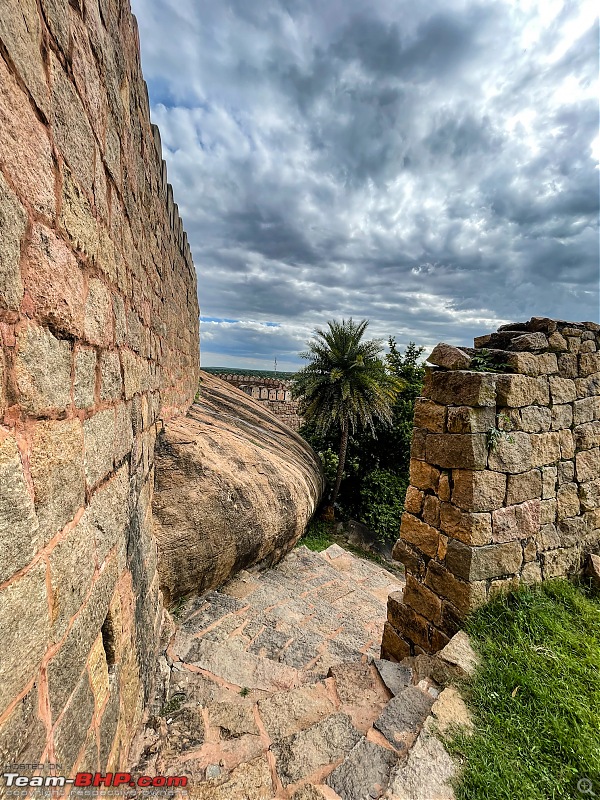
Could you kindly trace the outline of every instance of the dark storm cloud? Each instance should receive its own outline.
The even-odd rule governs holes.
[[[199,272],[199,296],[203,314],[214,320],[202,325],[204,363],[282,359],[291,365],[314,327],[333,317],[370,317],[372,334],[431,346],[441,339],[468,344],[471,337],[509,320],[540,313],[579,320],[598,318],[597,23],[592,2],[460,0],[417,4],[392,0],[329,0],[204,1],[135,0],[153,117],[160,126],[169,171]]]

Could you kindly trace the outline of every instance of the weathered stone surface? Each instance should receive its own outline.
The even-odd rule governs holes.
[[[113,409],[109,409],[97,413],[85,421],[83,427],[84,437],[85,469],[86,481],[90,487],[94,486],[112,470],[113,464],[113,454],[115,430],[115,413]]]
[[[572,380],[559,377],[549,377],[549,384],[552,402],[554,404],[563,404],[573,402],[577,397],[576,387],[574,381]]]
[[[447,410],[447,429],[449,433],[456,433],[460,434],[473,433],[485,433],[495,425],[495,413],[493,407],[476,408],[472,408],[468,406],[450,406]]]
[[[54,548],[49,556],[50,580],[52,593],[53,631],[55,638],[61,638],[66,630],[69,621],[79,609],[91,585],[95,568],[93,532],[83,518]],[[87,557],[82,560],[81,553],[86,553]]]
[[[420,574],[424,569],[425,563],[421,554],[412,546],[406,544],[399,538],[393,547],[392,556],[393,559],[402,563],[406,569],[416,574]]]
[[[510,343],[510,348],[518,351],[543,350],[548,347],[548,339],[544,334],[540,332],[534,333],[527,333],[513,338]]]
[[[87,349],[78,349],[75,355],[74,400],[76,407],[85,409],[90,408],[95,404],[96,362],[97,358],[95,350]]]
[[[435,593],[419,582],[409,573],[406,577],[406,585],[403,597],[403,602],[412,608],[419,614],[439,626],[441,624],[442,608],[442,604],[441,600]]]
[[[458,469],[452,472],[453,483],[452,500],[453,504],[467,511],[478,512],[492,511],[502,506],[506,491],[506,475],[487,470],[474,471]]]
[[[41,224],[34,224],[28,244],[24,266],[24,278],[28,291],[28,299],[32,304],[35,312],[42,321],[52,326],[53,330],[72,336],[81,337],[83,330],[83,308],[85,296],[83,273],[70,249],[53,231]]]
[[[509,475],[508,479],[506,499],[506,505],[514,505],[529,500],[540,498],[542,495],[542,471],[537,469],[516,475]]]
[[[496,376],[491,374],[472,372],[461,372],[431,371],[426,374],[422,395],[438,403],[448,403],[450,397],[454,405],[462,405],[476,407],[494,406],[496,402],[495,382]]]
[[[35,687],[17,704],[3,725],[0,734],[0,759],[6,770],[9,765],[20,763],[32,764],[40,764],[41,756],[46,744],[46,730],[45,726],[38,716],[38,693]]]
[[[595,448],[583,451],[577,453],[575,459],[576,473],[577,481],[581,483],[594,480],[600,476],[600,448]]]
[[[514,431],[510,433],[510,438],[501,436],[489,453],[488,463],[489,469],[499,472],[520,473],[530,470],[532,466],[532,444],[530,434]]]
[[[93,258],[97,255],[99,243],[98,225],[89,202],[81,189],[76,183],[69,172],[65,170],[63,185],[63,190],[61,216],[61,223],[68,236],[71,243],[75,249],[80,251]]]
[[[41,37],[41,26],[37,6],[34,0],[23,0],[16,9],[6,9],[0,20],[0,37],[18,71],[39,109],[47,116],[49,103],[46,80],[40,55]]]
[[[327,779],[327,785],[334,789],[343,800],[354,800],[358,798],[369,797],[371,792],[381,793],[387,787],[390,771],[396,760],[395,753],[363,738],[352,750],[343,762],[330,775]]]
[[[71,366],[71,346],[69,341],[56,339],[47,329],[32,325],[28,325],[19,333],[17,354],[15,360],[15,380],[22,407],[31,414],[40,415],[56,410],[63,410],[70,402]]]
[[[154,508],[155,528],[158,543],[161,586],[173,598],[193,590],[204,591],[223,582],[232,572],[266,557],[275,560],[289,550],[301,535],[317,504],[323,487],[323,479],[317,457],[303,440],[244,394],[228,387],[222,390],[219,379],[202,373],[202,399],[193,406],[187,418],[170,422],[159,442]]]
[[[576,426],[573,432],[576,450],[585,450],[600,446],[600,421],[594,419],[594,421]]]
[[[600,586],[600,556],[593,554],[589,554],[585,566],[585,575],[590,578],[591,578],[596,587]]]
[[[438,738],[424,731],[418,738],[406,761],[399,764],[390,781],[390,790],[393,798],[402,798],[402,800],[423,800],[431,798],[438,800],[454,800],[455,796],[452,787],[452,780],[458,769]]]
[[[221,728],[222,735],[226,738],[238,737],[244,734],[251,734],[258,735],[259,731],[250,705],[242,705],[241,703],[219,702],[211,705],[208,709],[208,714],[211,725]]]
[[[2,553],[0,564],[0,584],[6,580],[17,571],[28,564],[42,543],[37,518],[35,514],[33,499],[25,478],[21,456],[14,438],[8,437],[0,442],[0,549]]]
[[[434,701],[432,697],[415,686],[408,686],[399,694],[391,699],[381,714],[375,722],[374,727],[383,734],[390,743],[397,749],[401,751],[410,747],[429,713]]]
[[[487,578],[498,577],[517,573],[521,566],[523,558],[520,542],[515,541],[497,543],[480,547],[470,547],[454,540],[450,540],[446,557],[446,566],[457,576],[469,581],[479,581]]]
[[[6,182],[4,176],[0,173],[0,227],[2,234],[0,241],[0,308],[15,310],[19,308],[23,294],[23,287],[20,269],[20,247],[21,239],[25,231],[27,216],[16,196]]]
[[[194,786],[194,800],[233,800],[238,798],[246,800],[270,800],[273,794],[270,770],[269,765],[264,757],[260,757],[240,765],[233,770],[224,783],[217,783],[213,780],[198,784]]]
[[[387,612],[388,620],[395,630],[401,632],[403,636],[410,640],[420,647],[425,651],[429,651],[431,645],[430,640],[430,621],[423,617],[410,607],[404,603],[402,593],[396,592],[389,595],[388,599]]]
[[[0,640],[0,662],[2,666],[2,679],[0,683],[0,715],[4,712],[15,696],[23,690],[39,669],[39,664],[49,642],[49,630],[50,624],[46,586],[46,572],[45,565],[42,561],[21,577],[10,584],[3,591],[0,606],[0,628],[3,634]],[[27,658],[22,657],[22,653],[27,653]]]
[[[543,555],[542,571],[543,579],[547,580],[552,578],[565,576],[579,570],[581,565],[582,555],[580,546],[576,545],[572,547],[546,551]]]
[[[593,480],[579,485],[579,495],[582,511],[589,511],[600,507],[600,477]]]
[[[590,422],[596,419],[600,419],[600,396],[592,396],[576,400],[573,407],[574,411],[573,418],[573,422],[575,426],[583,423]]]
[[[534,499],[515,505],[507,506],[492,513],[493,541],[498,542],[507,542],[530,537],[535,537],[538,533],[540,525],[541,503],[540,499]]]
[[[423,522],[418,518],[405,512],[402,516],[400,532],[400,537],[403,541],[408,542],[415,546],[421,551],[431,557],[435,555],[437,551],[439,540],[439,534],[437,530],[431,526]]]
[[[127,465],[124,465],[100,488],[94,492],[86,509],[80,523],[88,527],[92,533],[94,546],[100,563],[104,560],[113,547],[125,536],[126,528],[129,518],[128,496],[129,492],[129,477]]]
[[[468,370],[471,362],[470,356],[462,350],[454,346],[444,343],[439,343],[434,348],[431,354],[427,357],[427,361],[432,364],[451,370]]]
[[[441,503],[440,526],[442,531],[453,538],[468,544],[479,545],[490,543],[492,536],[491,513],[478,513],[464,512],[449,503]]]
[[[437,496],[429,494],[425,496],[423,504],[422,517],[425,523],[434,527],[439,527],[440,515],[440,502]]]
[[[78,686],[70,700],[65,713],[54,732],[54,740],[56,759],[67,772],[71,772],[73,766],[82,747],[85,743],[87,731],[91,723],[94,711],[94,698],[90,686],[87,674],[83,674]]]
[[[116,351],[103,351],[100,361],[101,376],[100,393],[101,399],[106,400],[114,400],[120,398],[123,388],[119,356]]]
[[[440,476],[440,471],[426,462],[411,457],[410,468],[410,485],[425,491],[429,489],[436,490]]]
[[[424,398],[419,398],[415,401],[414,426],[425,429],[431,432],[444,432],[445,428],[446,407],[433,402]]]
[[[551,410],[552,416],[552,430],[559,430],[571,427],[573,419],[573,407],[569,404],[562,405],[554,405]]]
[[[428,567],[425,584],[442,596],[449,599],[455,607],[465,614],[470,610],[484,602],[486,598],[485,582],[467,583],[459,579],[442,565],[430,560]]]
[[[393,663],[388,660],[380,659],[374,659],[373,662],[382,681],[393,696],[398,694],[411,683],[412,675],[412,670],[408,667],[401,664]]]
[[[554,331],[548,338],[548,343],[550,348],[558,352],[562,352],[567,351],[568,347],[566,339],[558,331]]]
[[[487,449],[486,438],[484,434],[429,434],[426,439],[426,457],[428,462],[442,468],[486,469],[487,461]]]
[[[425,494],[414,487],[409,485],[407,489],[404,505],[406,511],[412,514],[419,514],[422,507]]]
[[[557,494],[557,519],[560,520],[578,515],[580,512],[580,504],[577,484],[573,483],[567,483],[559,487]]]
[[[398,633],[387,620],[384,624],[381,647],[381,655],[382,659],[394,658],[398,661],[410,656],[411,652],[411,648],[409,642],[398,634]]]
[[[290,691],[275,693],[264,699],[259,700],[258,707],[261,719],[267,732],[272,740],[277,740],[294,734],[309,727],[335,712],[334,706],[322,683],[299,687]]]
[[[579,358],[579,374],[584,377],[596,373],[600,371],[600,353],[594,352],[581,352]]]
[[[505,406],[513,408],[518,407],[529,406],[535,403],[548,403],[548,387],[545,379],[538,379],[516,374],[505,374],[498,376],[496,385],[497,393],[497,401],[498,405]]]
[[[84,501],[83,444],[83,433],[81,423],[76,420],[52,421],[40,423],[35,430],[30,452],[30,465],[35,495],[35,506],[40,526],[40,531],[46,542],[71,520]]]
[[[84,330],[86,339],[93,344],[108,346],[112,340],[112,305],[109,291],[102,282],[97,279],[92,279],[89,284],[85,308]]]
[[[480,662],[479,657],[473,649],[468,635],[463,631],[459,631],[454,635],[450,641],[438,654],[438,658],[451,664],[457,668],[463,676],[472,677],[474,674]]]
[[[549,433],[534,434],[530,436],[531,446],[531,463],[534,467],[552,464],[558,461],[561,457],[561,441],[560,432],[547,432]]]
[[[328,717],[307,729],[273,744],[271,750],[275,756],[277,773],[284,786],[295,782],[312,773],[320,767],[347,756],[360,739],[360,735],[351,724],[350,719],[346,714],[339,713]]]

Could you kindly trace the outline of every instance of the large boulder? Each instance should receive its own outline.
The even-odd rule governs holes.
[[[161,588],[167,604],[189,593],[201,593],[218,586],[236,572],[258,562],[274,563],[292,548],[304,531],[320,499],[324,484],[319,458],[303,439],[247,395],[208,373],[202,372],[199,396],[185,417],[179,417],[167,423],[158,439],[155,456],[156,472],[153,508],[155,534],[157,539]]]

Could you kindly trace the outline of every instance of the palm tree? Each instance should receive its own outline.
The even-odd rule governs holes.
[[[328,508],[330,516],[338,495],[343,475],[350,429],[354,432],[357,427],[369,427],[375,434],[374,421],[380,420],[390,424],[392,420],[392,406],[403,385],[402,381],[388,373],[380,356],[382,349],[381,340],[361,341],[368,324],[368,319],[356,324],[351,318],[340,322],[332,321],[327,323],[328,330],[315,329],[315,338],[308,343],[309,350],[299,355],[311,362],[297,373],[293,386],[293,394],[300,399],[300,411],[308,423],[312,422],[319,433],[324,434],[333,426],[340,430],[339,459],[335,484]]]

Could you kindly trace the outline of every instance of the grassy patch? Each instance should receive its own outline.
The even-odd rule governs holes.
[[[471,684],[465,688],[467,702],[473,712],[476,730],[472,737],[457,735],[449,744],[450,749],[467,762],[456,792],[457,800],[564,800],[594,795],[578,791],[578,781],[588,779],[587,787],[600,797],[600,599],[564,579],[497,599],[474,613],[467,623],[467,628],[482,659],[482,665]]]
[[[306,532],[299,541],[298,545],[304,545],[309,549],[316,552],[321,552],[335,542],[332,532],[331,526],[327,523],[321,520],[313,519],[308,526]]]

